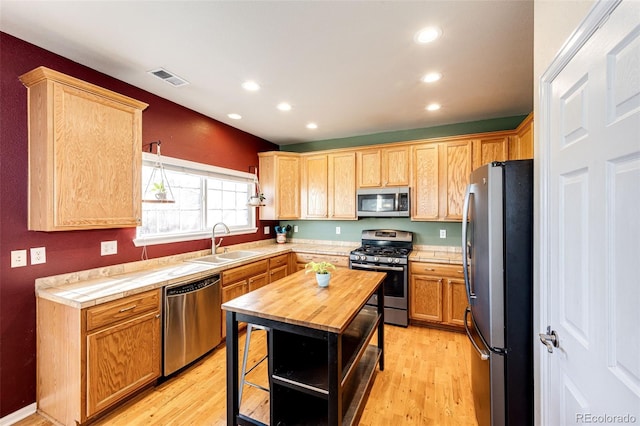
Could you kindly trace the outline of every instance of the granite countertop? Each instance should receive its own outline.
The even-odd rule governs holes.
[[[88,307],[173,284],[201,279],[220,273],[224,270],[247,264],[282,253],[295,252],[344,256],[348,256],[350,252],[359,246],[360,242],[340,242],[299,240],[284,244],[276,244],[274,240],[264,240],[228,247],[229,251],[248,250],[257,253],[253,256],[216,265],[190,262],[188,260],[211,254],[211,250],[206,250],[92,269],[36,279],[36,296],[80,309]],[[461,253],[454,248],[427,246],[416,246],[410,256],[410,261],[419,261],[443,263],[461,263]]]

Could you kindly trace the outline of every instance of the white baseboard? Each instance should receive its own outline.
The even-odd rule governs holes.
[[[13,424],[35,413],[37,408],[37,404],[35,402],[31,404],[0,419],[0,426],[8,426]]]

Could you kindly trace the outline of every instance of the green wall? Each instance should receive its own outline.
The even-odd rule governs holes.
[[[516,129],[519,124],[525,119],[527,115],[515,116],[471,122],[452,124],[432,127],[389,132],[343,138],[316,141],[297,144],[281,145],[279,150],[291,152],[306,152],[380,144],[442,137]]]
[[[371,229],[393,229],[414,232],[414,245],[461,246],[461,222],[424,222],[412,221],[407,218],[363,218],[356,221],[328,221],[312,220],[280,221],[281,226],[298,225],[298,232],[294,234],[293,230],[288,234],[289,238],[335,241],[360,242],[362,230]],[[439,238],[440,229],[445,229],[447,237],[443,239]],[[340,227],[341,234],[336,235],[336,227]]]

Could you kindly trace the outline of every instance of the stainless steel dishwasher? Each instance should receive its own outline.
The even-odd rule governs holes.
[[[220,279],[219,274],[208,278],[189,282],[170,285],[164,288],[163,360],[163,375],[166,376],[176,371],[200,357],[218,345],[221,341],[221,324]]]

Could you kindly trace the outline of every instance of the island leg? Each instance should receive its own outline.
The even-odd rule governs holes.
[[[226,316],[226,352],[227,374],[227,425],[232,426],[236,425],[239,412],[239,402],[238,398],[239,392],[239,384],[238,371],[239,367],[238,356],[239,345],[238,326],[236,318],[236,313],[231,311],[227,311]]]
[[[384,286],[382,282],[378,287],[377,293],[378,305],[378,312],[381,317],[380,322],[378,326],[378,347],[380,350],[379,367],[380,371],[384,371],[384,306]]]

